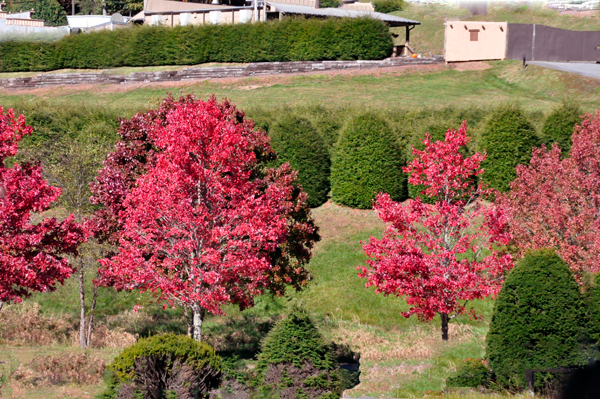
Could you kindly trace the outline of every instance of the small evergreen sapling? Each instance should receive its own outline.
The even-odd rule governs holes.
[[[338,399],[340,395],[342,388],[338,367],[330,347],[325,341],[304,309],[294,306],[286,317],[277,323],[263,341],[262,350],[258,357],[257,369],[262,389],[275,391],[282,398],[302,397],[311,399],[322,398]]]

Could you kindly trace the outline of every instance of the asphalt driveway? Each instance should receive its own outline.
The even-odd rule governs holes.
[[[600,79],[600,64],[584,62],[556,62],[534,61],[528,61],[527,64],[535,65],[538,66],[577,74],[593,78]]]

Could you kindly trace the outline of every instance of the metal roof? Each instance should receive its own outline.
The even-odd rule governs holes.
[[[405,18],[377,12],[373,12],[353,10],[337,8],[316,8],[305,6],[275,3],[268,2],[269,5],[273,7],[278,11],[285,13],[317,16],[324,17],[348,17],[352,18],[367,17],[378,19],[384,21],[387,25],[394,26],[421,25],[421,22],[410,20]]]

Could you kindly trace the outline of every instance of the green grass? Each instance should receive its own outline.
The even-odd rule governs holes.
[[[250,114],[254,108],[279,108],[285,105],[293,106],[315,104],[356,107],[419,109],[423,107],[490,107],[507,102],[519,102],[528,111],[547,111],[564,101],[578,101],[584,110],[591,111],[600,108],[600,81],[562,72],[531,66],[523,71],[518,61],[491,62],[491,69],[476,71],[458,71],[442,65],[421,71],[379,73],[372,71],[363,75],[334,75],[274,76],[270,77],[212,80],[191,84],[187,82],[170,83],[168,87],[157,85],[59,87],[28,92],[0,91],[0,105],[7,107],[42,99],[58,107],[75,103],[95,107],[99,106],[116,110],[123,116],[129,116],[138,111],[152,107],[167,93],[192,93],[204,98],[214,93],[218,98],[226,97]]]
[[[47,74],[85,73],[99,73],[103,75],[126,75],[134,73],[159,72],[164,71],[177,71],[189,68],[206,68],[228,66],[244,66],[248,64],[240,63],[204,63],[206,64],[194,65],[156,66],[142,67],[120,67],[105,69],[66,69],[44,72],[26,72],[0,73],[0,79],[7,78],[26,77],[30,77]]]

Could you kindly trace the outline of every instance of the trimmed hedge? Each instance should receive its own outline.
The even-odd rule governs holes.
[[[382,59],[390,55],[393,47],[392,37],[388,27],[378,20],[367,18],[317,19],[288,18],[266,23],[163,27],[142,26],[112,31],[100,31],[66,37],[55,43],[9,42],[0,43],[0,72],[43,71],[67,68],[86,68],[93,69],[127,66],[190,65],[212,62],[240,62],[330,60]]]
[[[481,148],[487,151],[489,157],[481,164],[484,170],[483,179],[489,186],[502,192],[510,190],[510,184],[516,177],[515,167],[519,164],[526,164],[531,160],[532,148],[540,145],[540,141],[536,135],[535,128],[519,107],[505,106],[499,108],[492,113],[489,118],[481,139]]]
[[[273,328],[265,338],[262,344],[262,350],[258,357],[257,365],[259,390],[275,393],[276,397],[288,398],[293,397],[311,399],[335,399],[340,397],[342,389],[342,382],[338,369],[338,365],[333,355],[331,346],[327,344],[304,309],[294,306],[284,319],[280,320]]]
[[[577,105],[563,104],[563,105],[553,110],[546,120],[543,127],[542,132],[544,140],[549,148],[555,143],[557,142],[562,151],[563,157],[567,156],[570,150],[572,142],[572,136],[575,124],[581,124],[581,119],[582,111]]]
[[[289,162],[292,168],[298,171],[298,181],[308,195],[308,202],[311,207],[316,207],[326,202],[330,187],[330,157],[325,143],[313,124],[306,118],[290,115],[286,115],[274,125],[271,131],[271,143],[278,156],[278,163]]]
[[[585,350],[588,321],[586,307],[578,284],[568,266],[553,250],[543,250],[528,253],[509,274],[497,298],[487,338],[487,357],[498,383],[504,387],[514,389],[526,388],[525,371],[532,369],[539,370],[562,367],[574,367],[586,365],[589,353]],[[536,373],[536,387],[540,387],[556,378],[550,374]]]
[[[374,113],[366,113],[351,119],[342,131],[333,153],[331,171],[332,199],[339,204],[362,209],[368,209],[372,208],[374,198],[380,192],[388,193],[393,200],[401,201],[407,198],[407,176],[402,169],[405,164],[402,152],[397,146],[394,134],[386,121]]]

